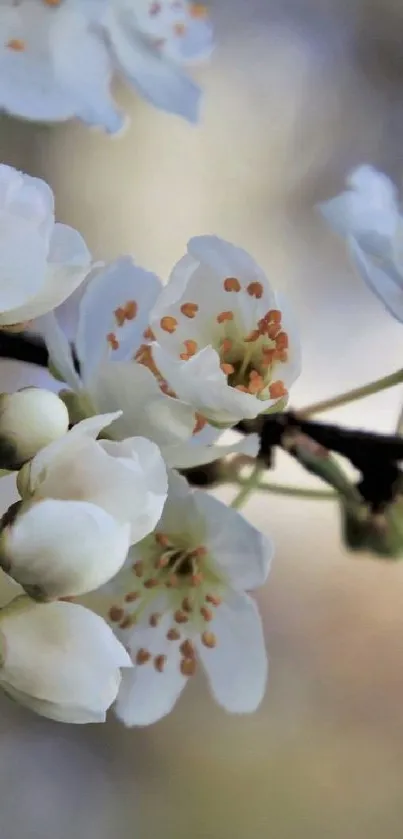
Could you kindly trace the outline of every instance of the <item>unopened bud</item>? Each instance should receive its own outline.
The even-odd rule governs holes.
[[[403,558],[403,497],[399,494],[396,499],[387,505],[382,512],[373,512],[367,504],[360,506],[341,505],[343,538],[347,547],[354,552],[365,552],[370,553],[380,558],[393,559]]]
[[[46,390],[34,387],[28,387],[11,394],[4,393],[0,395],[0,468],[17,469],[37,454],[38,451],[63,435],[67,432],[69,420],[66,407],[56,394]]]

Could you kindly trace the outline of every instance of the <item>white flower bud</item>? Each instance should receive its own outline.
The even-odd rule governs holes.
[[[9,696],[42,716],[68,723],[85,723],[104,722],[107,710],[116,699],[121,680],[120,668],[131,667],[131,661],[125,650],[102,618],[80,605],[58,601],[53,603],[38,605],[23,595],[0,611],[0,686]]]
[[[34,387],[29,387],[11,394],[1,394],[0,399],[0,468],[17,469],[33,457],[45,446],[64,435],[68,429],[69,420],[67,408],[57,395],[47,390]]]

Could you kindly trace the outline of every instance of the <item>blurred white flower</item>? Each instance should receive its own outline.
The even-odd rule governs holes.
[[[321,205],[320,209],[332,228],[346,238],[350,253],[360,274],[372,290],[396,319],[403,322],[403,217],[399,204],[397,188],[386,176],[370,166],[364,165],[353,171],[348,180],[349,190],[333,199]]]
[[[152,346],[153,362],[178,398],[192,405],[204,418],[218,426],[231,426],[243,419],[254,418],[261,413],[280,409],[287,399],[289,387],[300,373],[300,355],[298,331],[283,300],[273,292],[264,273],[245,251],[214,236],[202,236],[190,240],[187,253],[174,268],[167,286],[162,291],[152,311],[150,324],[156,341]]]
[[[42,448],[65,434],[68,430],[69,420],[67,408],[59,397],[50,391],[34,387],[28,387],[11,394],[5,393],[0,395],[0,467],[8,469],[18,469]]]
[[[60,305],[78,286],[89,272],[91,265],[91,256],[80,234],[72,228],[55,222],[53,193],[44,181],[28,176],[6,165],[0,165],[0,327],[26,322]]]
[[[0,108],[22,118],[45,121],[61,121],[76,117],[87,123],[104,127],[110,134],[122,129],[124,121],[111,96],[111,81],[115,72],[120,72],[147,99],[160,108],[183,116],[192,121],[197,119],[200,91],[197,85],[189,79],[183,67],[209,54],[212,47],[211,29],[204,6],[182,0],[55,0],[1,0],[0,7]]]
[[[218,437],[217,430],[208,427],[195,413],[194,408],[172,395],[152,361],[151,342],[154,337],[149,327],[150,313],[162,290],[162,285],[157,276],[135,265],[130,257],[123,257],[98,272],[91,278],[80,301],[74,346],[74,354],[79,364],[80,374],[76,371],[72,350],[58,320],[58,313],[54,312],[40,319],[37,324],[46,342],[53,367],[72,390],[71,398],[63,396],[76,417],[119,410],[121,414],[108,429],[108,435],[117,441],[141,435],[158,444],[168,465],[183,468],[210,462],[225,455],[238,451],[255,457],[259,443],[255,435],[227,447],[213,445]]]
[[[23,595],[0,611],[0,687],[13,699],[41,715],[59,721],[78,724],[104,722],[107,710],[115,700],[121,680],[121,668],[131,667],[130,658],[109,627],[102,619],[82,606],[64,602],[38,605]]]
[[[147,725],[159,719],[171,710],[190,676],[194,674],[199,660],[205,669],[212,692],[217,702],[230,712],[243,713],[254,711],[262,700],[267,678],[267,659],[261,622],[255,603],[245,592],[263,584],[267,576],[273,551],[271,542],[248,523],[241,515],[204,492],[190,490],[185,480],[172,471],[169,476],[168,499],[156,531],[131,551],[126,566],[104,590],[110,596],[108,617],[132,658],[135,668],[124,676],[116,707],[117,715],[127,725]]]
[[[41,450],[31,462],[24,467],[18,478],[18,486],[23,497],[23,503],[15,506],[4,516],[0,544],[0,562],[5,571],[36,599],[49,599],[80,594],[96,589],[116,574],[125,561],[129,547],[152,531],[161,514],[167,491],[166,469],[157,446],[144,438],[132,438],[122,457],[120,452],[109,454],[103,442],[95,439],[104,427],[115,418],[114,414],[109,416],[94,417],[77,425],[62,438]]]

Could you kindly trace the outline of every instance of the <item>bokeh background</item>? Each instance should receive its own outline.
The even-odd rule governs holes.
[[[403,327],[392,320],[351,269],[343,245],[326,229],[313,204],[341,190],[346,172],[359,162],[370,161],[400,180],[403,140],[403,8],[398,0],[215,0],[211,4],[219,44],[211,65],[199,72],[206,94],[202,125],[196,129],[155,111],[122,89],[116,92],[133,119],[125,136],[114,141],[76,124],[47,127],[24,124],[3,117],[0,122],[0,159],[48,180],[56,192],[57,217],[79,229],[98,258],[111,258],[126,251],[165,278],[191,235],[212,231],[248,248],[266,269],[274,284],[288,293],[298,314],[303,340],[303,373],[291,396],[295,408],[393,371],[402,364]],[[193,682],[171,716],[149,729],[126,731],[112,719],[103,727],[75,728],[41,720],[0,698],[0,839],[112,839],[265,839],[401,839],[403,815],[403,567],[347,555],[340,542],[338,512],[333,503],[270,497],[252,498],[245,510],[247,517],[275,539],[276,557],[269,583],[259,595],[271,661],[270,685],[262,709],[252,718],[231,718],[212,704],[203,680]],[[400,388],[333,412],[328,417],[352,426],[393,431],[403,398]],[[0,369],[2,391],[46,381],[43,371],[3,360]],[[285,456],[278,461],[278,480],[303,483],[307,480]],[[1,483],[3,508],[13,495],[11,480]],[[218,494],[228,500],[232,493],[227,488]]]

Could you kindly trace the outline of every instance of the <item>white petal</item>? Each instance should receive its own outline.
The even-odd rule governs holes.
[[[244,282],[258,281],[267,286],[267,279],[261,268],[249,254],[243,249],[215,236],[206,235],[192,238],[188,243],[188,252],[192,258],[207,266],[221,278],[230,277],[236,277]]]
[[[159,293],[161,285],[157,276],[136,266],[130,257],[122,257],[98,273],[90,280],[81,300],[76,342],[76,348],[81,367],[81,374],[85,383],[89,382],[99,366],[106,361],[110,353],[107,337],[109,333],[115,333],[119,343],[119,348],[113,351],[113,360],[119,360],[133,357],[143,339],[143,333],[149,322],[149,312]],[[117,309],[124,306],[129,301],[134,301],[137,305],[137,315],[119,328],[115,313]]]
[[[272,541],[249,523],[242,515],[232,508],[225,505],[208,493],[201,491],[194,491],[194,499],[199,512],[205,519],[206,534],[205,539],[209,552],[232,585],[238,589],[252,590],[263,584],[267,578],[274,550]]]
[[[17,517],[11,526],[3,530],[1,563],[8,574],[28,591],[32,586],[37,596],[48,599],[82,594],[96,589],[113,577],[125,563],[130,543],[130,524],[121,524],[97,505],[76,501],[60,501],[51,499],[38,502]]]
[[[118,409],[122,410],[122,416],[114,422],[107,431],[116,439],[135,436],[144,436],[155,442],[160,446],[167,446],[187,439],[191,436],[195,423],[194,410],[189,406],[162,393],[157,381],[151,371],[144,366],[131,361],[132,362],[113,362],[100,366],[97,377],[90,382],[90,394],[97,411],[103,412]]]
[[[12,216],[7,213],[2,214],[0,233],[0,324],[18,323],[18,316],[14,319],[13,312],[20,307],[24,308],[26,302],[40,292],[45,281],[48,244],[43,236],[34,225],[22,218]]]
[[[4,164],[0,164],[0,212],[5,212],[14,217],[23,219],[31,223],[47,240],[53,230],[54,220],[54,198],[52,190],[45,181],[30,176]]]
[[[203,465],[210,463],[229,455],[236,454],[243,454],[253,458],[257,456],[260,444],[258,434],[249,435],[234,444],[218,445],[193,445],[189,444],[173,445],[164,450],[164,458],[168,466],[178,469],[185,469]]]
[[[173,615],[169,612],[164,612],[165,602],[155,601],[152,606],[146,610],[140,623],[130,630],[119,632],[122,640],[131,655],[134,667],[124,673],[115,708],[116,715],[128,726],[143,726],[152,724],[171,712],[188,679],[180,673],[180,642],[167,640],[167,632],[173,625]],[[141,648],[152,655],[146,664],[136,665],[136,654]],[[159,625],[154,628],[150,627],[149,618],[151,612],[163,613]],[[159,672],[155,666],[155,657],[161,655],[167,656],[163,672]]]
[[[119,667],[130,667],[130,658],[109,627],[100,617],[79,605],[58,601],[53,603],[23,608],[13,604],[1,613],[0,631],[5,641],[5,661],[0,670],[0,683],[29,697],[64,706],[87,709],[94,714],[105,712],[115,699],[120,683]]]
[[[0,686],[9,697],[19,704],[27,707],[37,714],[56,721],[74,724],[84,724],[105,722],[107,709],[94,711],[89,708],[82,708],[78,706],[66,704],[62,705],[41,699],[34,698],[23,692],[6,686],[0,682]]]
[[[196,638],[197,650],[205,668],[213,695],[217,702],[228,711],[234,713],[250,713],[256,710],[263,698],[266,686],[268,665],[261,620],[255,603],[245,594],[231,591],[226,599],[215,611],[213,620],[209,625],[209,630],[217,637],[217,646],[213,649],[207,648]]]
[[[73,357],[70,344],[54,312],[50,312],[40,318],[36,322],[35,327],[42,336],[44,340],[49,354],[49,358],[56,371],[73,390],[79,390],[81,386],[81,381],[79,376],[75,369]]]
[[[199,110],[201,92],[199,87],[178,67],[161,56],[145,44],[143,40],[132,31],[127,31],[112,14],[108,20],[108,32],[117,61],[128,81],[133,84],[143,97],[162,110],[182,116],[191,122],[197,122]]]
[[[349,241],[350,250],[360,274],[364,280],[389,311],[398,321],[403,322],[403,286],[399,275],[396,276],[396,269],[390,263],[383,266],[382,262],[377,262],[366,255],[357,242],[351,237]]]
[[[235,425],[240,419],[254,418],[260,413],[270,407],[270,403],[261,401],[252,395],[238,391],[227,385],[227,379],[220,367],[220,359],[218,353],[211,347],[205,347],[187,361],[182,361],[170,354],[158,344],[153,344],[153,356],[158,369],[179,398],[188,403],[205,416],[210,422],[225,426]]]

